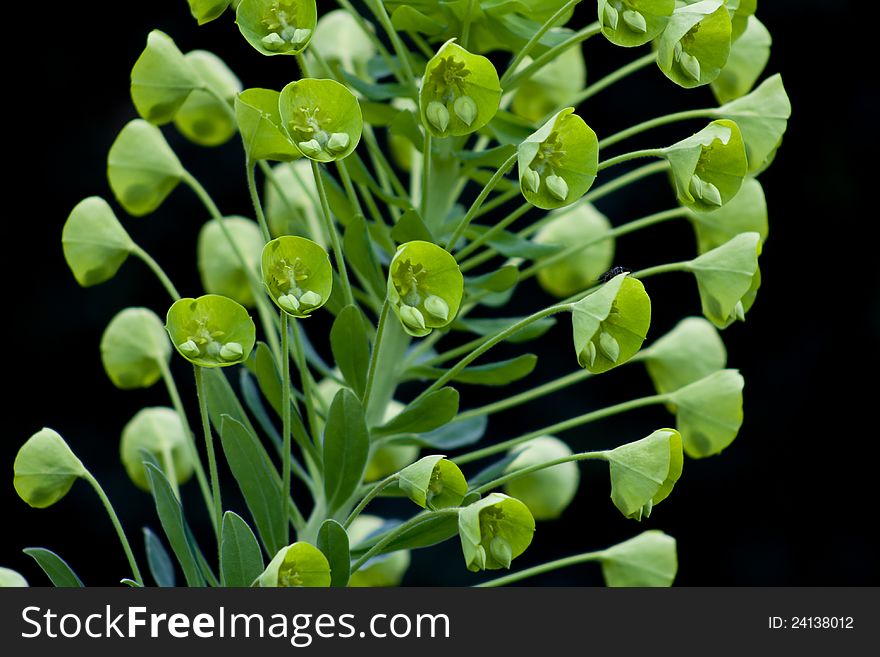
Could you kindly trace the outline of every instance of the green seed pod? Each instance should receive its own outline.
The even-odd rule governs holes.
[[[598,290],[576,303],[572,312],[572,319],[574,342],[579,364],[594,373],[601,373],[626,362],[639,351],[650,326],[651,312],[651,302],[641,282],[624,274],[620,274],[606,283]]]
[[[51,429],[45,428],[31,436],[19,450],[14,463],[14,486],[20,498],[33,508],[46,508],[61,500],[68,492],[77,478],[87,476],[87,472],[80,460],[75,456],[61,436]]]
[[[521,191],[526,200],[542,209],[554,209],[572,204],[587,192],[595,180],[598,169],[598,140],[592,129],[570,107],[557,114],[518,146],[518,160]]]
[[[304,156],[316,161],[329,162],[343,159],[354,151],[360,140],[363,127],[363,119],[359,103],[354,95],[344,86],[335,81],[309,78],[290,83],[282,89],[279,101],[279,109],[282,125],[291,140]]]
[[[184,484],[193,474],[193,465],[191,449],[179,416],[173,409],[163,407],[143,408],[125,426],[122,433],[120,447],[121,460],[132,482],[139,488],[147,492],[151,490],[143,463],[144,458],[141,452],[145,450],[155,458],[168,478],[172,477],[172,465],[175,479],[178,484]]]
[[[663,33],[675,8],[675,0],[598,0],[598,16],[603,35],[613,44],[625,47],[635,47],[648,43]]]
[[[352,574],[349,583],[349,587],[391,587],[400,585],[406,571],[410,564],[410,553],[407,549],[376,556],[356,572]],[[384,520],[376,516],[361,513],[352,523],[348,530],[351,545],[355,546],[381,528],[384,524]]]
[[[79,285],[88,287],[102,283],[113,277],[136,246],[120,223],[112,209],[104,199],[94,196],[82,201],[75,206],[64,225],[62,236],[64,256]]]
[[[197,73],[207,89],[197,89],[192,92],[177,112],[174,118],[175,127],[190,141],[203,146],[212,147],[222,145],[231,139],[237,132],[237,124],[230,114],[228,105],[242,89],[241,82],[219,57],[212,53],[204,50],[195,50],[185,54],[185,59]]]
[[[450,40],[445,43],[427,64],[419,96],[422,121],[427,130],[435,137],[462,136],[473,133],[487,124],[498,111],[502,92],[497,72],[491,61],[482,56],[473,54]]]
[[[676,8],[665,30],[659,39],[657,62],[664,75],[683,88],[692,88],[710,83],[718,77],[727,62],[730,51],[732,28],[730,16],[724,0],[704,0]]]
[[[398,483],[401,490],[419,507],[435,510],[459,506],[468,491],[467,481],[457,465],[439,455],[425,457],[400,471]]]
[[[315,0],[241,0],[236,10],[236,22],[243,36],[256,50],[265,55],[297,55],[307,47],[314,33],[317,22],[317,12]]]
[[[517,499],[498,493],[493,493],[480,500],[462,509],[459,513],[459,533],[465,562],[469,570],[476,571],[487,569],[508,568],[511,560],[522,554],[531,542],[535,528],[535,521],[527,506]]]
[[[568,462],[530,473],[516,478],[505,484],[504,490],[509,495],[525,503],[536,520],[543,521],[558,518],[570,504],[576,495],[580,481],[579,469],[576,463]],[[572,455],[572,450],[563,442],[554,436],[541,436],[528,442],[512,462],[505,468],[507,473]]]
[[[108,178],[115,197],[128,213],[134,216],[143,216],[154,212],[181,181],[185,172],[179,160],[157,127],[143,120],[135,119],[124,126],[111,147],[108,156]]]
[[[690,317],[681,321],[668,333],[656,341],[648,348],[642,351],[641,358],[644,362],[658,394],[669,393],[722,369],[726,366],[727,358],[726,350],[717,329],[708,321],[699,317]]]
[[[246,309],[231,299],[222,296],[209,294],[196,299],[186,298],[176,301],[167,312],[166,330],[179,353],[195,365],[209,368],[235,365],[247,359],[255,343],[255,326]]]
[[[577,94],[583,90],[587,81],[586,67],[582,48],[570,48],[563,52],[520,84],[516,91],[511,107],[514,113],[533,122],[538,122],[560,107],[570,106],[575,101]],[[531,58],[527,58],[523,61],[522,69],[532,62]]]
[[[17,572],[8,568],[0,567],[0,588],[24,588],[29,586],[25,578]]]
[[[332,289],[333,275],[328,253],[319,245],[305,238],[292,236],[282,236],[267,243],[262,252],[262,278],[270,296],[278,306],[288,313],[300,318],[307,317],[329,299]]]
[[[675,407],[677,428],[681,435],[685,451],[691,458],[701,458],[717,454],[731,444],[736,437],[743,421],[743,395],[744,380],[738,371],[729,369],[713,373],[672,393],[670,401]]]
[[[131,97],[140,116],[154,124],[160,125],[170,122],[193,90],[200,88],[202,83],[197,72],[190,64],[168,35],[155,29],[148,36],[146,47],[136,62],[131,72]]]
[[[621,446],[605,453],[610,468],[611,490],[612,501],[625,517],[637,520],[649,517],[654,506],[668,497],[682,473],[683,463],[682,438],[676,430],[662,429],[641,440]]]
[[[678,565],[675,539],[657,530],[649,530],[631,539],[602,551],[600,557],[603,576],[608,587],[670,587],[674,581]]]
[[[264,242],[256,222],[240,217],[228,217],[223,220],[224,227],[217,220],[211,220],[205,223],[200,231],[197,246],[197,261],[203,287],[207,293],[225,296],[247,307],[254,307],[255,301],[249,275],[258,270]],[[222,227],[232,236],[238,249],[250,266],[251,272],[244,270]]]
[[[100,347],[103,366],[109,378],[118,389],[133,389],[150,387],[161,378],[163,365],[170,361],[171,349],[166,332],[159,317],[148,308],[127,308],[116,315],[108,325],[103,334]]]
[[[425,337],[435,328],[441,328],[450,324],[456,316],[463,296],[464,284],[463,276],[454,257],[437,245],[422,241],[411,241],[400,246],[390,264],[388,282],[388,299],[407,333],[417,337]],[[446,317],[442,317],[444,309]]]
[[[297,542],[282,549],[277,553],[255,584],[260,587],[329,587],[331,582],[330,567],[328,560],[318,548],[306,542]]]
[[[328,64],[338,63],[344,70],[357,75],[363,79],[369,79],[368,64],[377,52],[373,41],[364,31],[361,26],[349,12],[343,9],[336,9],[323,14],[318,21],[311,47]],[[333,71],[327,71],[328,76]]]
[[[281,116],[279,110],[279,92],[266,89],[255,88],[245,90],[236,96],[234,102],[236,119],[248,162],[263,160],[287,162],[300,158],[301,154],[288,138],[282,128]]]
[[[216,19],[224,13],[231,3],[231,0],[188,0],[191,14],[197,21],[200,26]]]

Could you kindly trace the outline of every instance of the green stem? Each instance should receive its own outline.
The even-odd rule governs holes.
[[[534,207],[529,202],[525,202],[501,220],[460,250],[456,255],[457,259],[465,258],[473,253],[478,249],[504,230],[511,224],[521,217]],[[467,271],[472,267],[465,267],[466,263],[462,263],[462,271]]]
[[[371,24],[366,21],[348,0],[337,0],[337,4],[346,10],[355,20],[359,25],[364,34],[371,40],[388,67],[394,74],[400,82],[403,82],[401,75],[390,53],[382,42],[375,33]]]
[[[468,4],[464,20],[462,22],[460,45],[465,49],[468,49],[471,25],[473,17],[473,10],[474,0],[468,0]]]
[[[363,210],[356,192],[355,191],[350,174],[344,160],[336,160],[337,169],[340,175],[340,179],[342,183],[347,196],[356,214],[364,216]]]
[[[452,515],[458,515],[460,509],[456,508],[452,508],[435,511],[425,511],[416,515],[412,518],[396,527],[382,538],[371,548],[352,564],[351,569],[352,574],[356,572],[366,563],[375,556],[381,553],[384,548],[405,532],[433,517]]]
[[[656,61],[656,52],[652,52],[620,68],[603,78],[602,78],[586,88],[572,100],[571,105],[576,107],[581,103],[626,77],[648,66]]]
[[[369,364],[363,399],[365,409],[369,408],[373,388],[379,359],[381,345],[385,332],[385,328],[390,309],[390,305],[386,297],[386,299],[383,304],[378,321],[376,334]]]
[[[547,19],[533,35],[523,48],[519,50],[514,58],[509,64],[500,81],[502,88],[506,88],[506,84],[516,71],[520,64],[530,53],[548,31],[555,26],[558,21],[570,10],[582,1],[580,0],[569,0],[566,4],[559,8],[551,17]]]
[[[326,191],[319,166],[316,161],[311,161],[313,175],[319,195],[321,207],[326,229],[330,238],[340,277],[343,287],[343,291],[346,305],[354,305],[354,299],[348,275],[339,234],[329,207]]]
[[[641,123],[619,132],[606,138],[599,142],[599,146],[600,152],[604,149],[625,140],[654,128],[673,123],[700,118],[710,118],[714,116],[717,110],[713,109],[699,109],[675,113],[649,120]]]
[[[248,188],[251,200],[264,242],[270,242],[271,236],[263,209],[259,194],[257,189],[255,177],[255,171],[256,165],[249,161],[246,164],[247,180]]]
[[[157,262],[144,250],[139,245],[135,245],[130,252],[143,261],[151,270],[159,280],[170,296],[175,301],[180,299],[180,295],[168,276]]]
[[[598,21],[580,30],[570,37],[561,43],[549,49],[526,67],[520,71],[513,74],[508,81],[507,85],[503,87],[505,92],[511,91],[527,80],[536,72],[552,61],[562,53],[572,47],[579,44],[600,33],[601,29]]]
[[[170,447],[165,443],[160,449],[161,461],[167,476],[170,485],[176,498],[180,501],[180,496],[179,485],[177,479],[177,473]]]
[[[382,490],[396,482],[399,477],[398,473],[395,473],[374,485],[353,510],[343,524],[344,529],[348,529],[352,523],[360,514],[368,504],[380,494]]]
[[[368,0],[365,2],[376,17],[386,32],[399,61],[402,66],[404,76],[407,82],[414,87],[416,86],[415,77],[409,57],[409,52],[393,25],[382,0]]]
[[[512,154],[493,175],[476,198],[465,215],[459,222],[452,235],[447,242],[446,249],[451,250],[462,236],[472,220],[488,196],[494,189],[500,181],[514,165],[517,160],[517,154]]]
[[[505,474],[500,477],[470,491],[482,494],[488,491],[499,487],[511,481],[523,476],[558,465],[571,462],[578,462],[588,460],[606,460],[606,453],[603,451],[574,454],[521,468]]]
[[[479,218],[489,213],[513,199],[521,195],[521,191],[517,185],[508,191],[499,193],[496,197],[484,204],[480,210],[477,213],[475,218]]]
[[[144,582],[129,542],[119,519],[109,499],[101,486],[91,473],[86,471],[84,477],[94,489],[102,502],[108,514],[120,540],[132,571],[134,580],[142,587]]]
[[[314,402],[316,396],[312,378],[305,359],[305,352],[300,332],[300,326],[296,321],[292,327],[293,339],[293,352],[296,366],[300,373],[301,383],[303,390],[304,404],[312,440],[308,451],[316,462],[320,464],[320,456],[317,451],[316,445],[320,444],[319,427],[315,411]]]
[[[420,209],[422,217],[426,216],[428,209],[428,201],[430,184],[432,161],[432,137],[430,131],[426,129],[424,137],[422,164],[422,181],[420,193]]]
[[[608,417],[643,407],[665,403],[669,397],[665,395],[654,395],[633,400],[594,411],[524,434],[518,437],[467,453],[451,460],[460,465],[491,456],[543,435],[552,435]]]
[[[639,279],[643,279],[660,274],[685,271],[688,271],[691,261],[681,261],[647,268],[633,272],[630,276]]]
[[[599,163],[598,168],[598,172],[625,162],[641,158],[656,157],[661,158],[665,155],[663,149],[642,149],[610,158]]]
[[[542,574],[565,567],[598,560],[602,558],[604,552],[590,552],[568,557],[549,562],[478,584],[477,587],[498,587],[517,582],[527,578]]]
[[[282,507],[281,512],[283,517],[287,516],[288,501],[291,491],[291,410],[290,406],[291,388],[290,360],[289,355],[289,321],[287,313],[282,310],[280,313],[281,323],[282,375],[282,499]],[[287,543],[287,535],[284,542]]]
[[[199,402],[199,407],[202,426],[207,451],[212,493],[214,522],[216,527],[221,527],[222,519],[222,505],[219,484],[219,478],[216,457],[207,405],[207,398],[205,393],[201,366],[195,365],[194,368],[197,394]]]

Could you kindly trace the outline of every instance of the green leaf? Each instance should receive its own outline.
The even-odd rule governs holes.
[[[314,311],[323,306],[329,299],[332,291],[333,275],[328,253],[317,243],[303,237],[291,236],[282,236],[267,243],[263,249],[261,258],[263,283],[271,298],[280,309],[296,318],[306,318]]]
[[[166,330],[177,350],[186,360],[200,367],[211,368],[232,366],[247,360],[255,342],[255,326],[245,307],[226,297],[210,294],[196,298],[183,298],[175,302],[168,311],[166,319]]]
[[[235,113],[247,160],[253,162],[264,160],[287,162],[297,159],[302,156],[283,131],[279,107],[279,92],[267,89],[255,88],[245,90],[236,96],[234,103]]]
[[[458,412],[459,398],[458,392],[450,387],[444,387],[429,393],[417,401],[408,405],[403,411],[391,420],[373,431],[375,437],[405,433],[420,433],[429,432],[439,428],[451,421]]]
[[[242,518],[233,512],[227,511],[223,516],[220,551],[220,566],[221,580],[224,587],[249,587],[260,575],[265,567],[258,542],[250,528]]]
[[[744,380],[738,371],[729,369],[717,372],[678,390],[671,394],[670,401],[676,408],[677,429],[681,434],[685,451],[691,458],[702,458],[719,453],[733,442],[738,433],[743,421],[743,395]]]
[[[731,19],[724,0],[703,0],[699,2],[677,7],[658,41],[657,64],[667,77],[681,87],[690,88],[708,84],[716,79],[726,64],[729,56],[732,33]]]
[[[511,561],[524,552],[531,542],[535,528],[535,522],[527,506],[517,499],[498,493],[494,493],[462,509],[458,514],[459,534],[466,565],[471,572],[489,569],[509,568]]]
[[[369,454],[370,435],[367,428],[362,405],[352,392],[346,388],[341,388],[335,397],[328,412],[324,432],[323,446],[324,486],[329,515],[344,505],[357,488],[363,477]]]
[[[22,551],[34,559],[40,567],[52,582],[55,587],[64,588],[80,588],[84,586],[81,580],[65,561],[55,553],[45,548],[27,548]]]
[[[727,0],[727,4],[731,17],[733,29],[732,34],[733,41],[741,40],[747,29],[747,26],[757,9],[758,0]]]
[[[507,318],[473,318],[467,317],[459,319],[450,327],[454,330],[470,332],[480,336],[492,335],[515,324],[523,319],[523,317]],[[541,337],[556,324],[556,318],[549,317],[534,322],[522,330],[509,337],[506,341],[512,344],[524,343]]]
[[[458,466],[439,454],[425,457],[399,471],[398,485],[402,492],[420,507],[435,510],[459,506],[468,491],[468,483]]]
[[[322,524],[318,532],[317,546],[329,561],[331,577],[330,587],[346,587],[349,581],[351,561],[348,535],[342,525],[332,519],[327,519]]]
[[[676,5],[675,0],[628,0],[624,3],[607,0],[598,0],[598,15],[603,35],[613,44],[624,47],[634,47],[646,44],[662,34],[666,28]]]
[[[359,398],[363,396],[365,387],[370,358],[370,348],[366,322],[357,306],[352,305],[344,307],[334,322],[330,332],[330,343],[335,362],[345,380]]]
[[[110,185],[115,197],[127,212],[134,216],[145,216],[155,211],[183,179],[185,172],[179,160],[157,127],[143,120],[134,119],[123,127],[110,149],[107,162],[107,172]]]
[[[201,88],[203,84],[196,71],[189,63],[170,37],[159,30],[153,30],[148,36],[146,47],[136,62],[131,72],[131,97],[140,116],[154,124],[159,125],[170,122],[193,90]]]
[[[243,368],[239,370],[239,385],[245,405],[256,421],[263,434],[269,437],[278,451],[282,449],[282,440],[278,430],[269,414],[254,378],[247,369]]]
[[[322,552],[314,546],[305,542],[297,542],[280,550],[257,580],[260,587],[329,587],[331,583],[330,564]]]
[[[29,586],[27,580],[19,573],[11,569],[0,567],[0,588],[25,588]]]
[[[605,457],[609,463],[611,483],[611,499],[625,517],[637,520],[649,517],[653,506],[666,498],[681,475],[683,463],[682,442],[680,434],[676,431],[669,429],[661,429],[638,441],[624,445],[605,453]]]
[[[200,587],[205,585],[205,581],[199,568],[195,554],[187,537],[186,526],[181,506],[172,488],[164,474],[152,463],[147,462],[144,465],[156,505],[157,513],[170,545],[182,569],[188,586],[193,587]]]
[[[150,572],[158,587],[174,587],[176,580],[175,572],[173,563],[159,537],[148,528],[144,526],[143,530],[146,556]]]
[[[468,291],[472,293],[476,290],[484,290],[492,292],[503,292],[508,290],[516,285],[519,279],[519,275],[518,268],[511,265],[506,265],[494,271],[477,277],[465,278],[465,286]]]
[[[466,367],[451,380],[461,383],[477,385],[504,386],[528,376],[536,366],[538,358],[535,354],[524,354],[511,359],[486,364]],[[404,372],[404,380],[411,379],[423,379],[436,380],[446,373],[445,369],[426,366],[415,366]]]
[[[116,273],[136,246],[120,223],[112,209],[103,198],[92,196],[82,201],[75,206],[65,223],[62,234],[62,242],[65,259],[78,283],[83,287],[88,287],[102,283],[114,277]]]
[[[716,328],[704,318],[690,317],[681,321],[668,333],[659,339],[641,353],[641,358],[644,362],[658,394],[670,393],[724,368],[727,361],[726,349]]]
[[[214,20],[222,15],[231,4],[232,0],[188,0],[191,14],[197,21],[200,26]]]
[[[214,428],[218,433],[222,433],[223,416],[228,415],[246,428],[250,434],[255,435],[256,433],[251,422],[245,413],[237,397],[224,373],[217,369],[206,369],[202,371],[203,386],[207,402],[210,420]]]
[[[163,364],[170,362],[172,350],[160,318],[148,308],[127,308],[118,313],[107,326],[102,337],[100,347],[102,362],[106,373],[116,387],[122,389],[134,389],[151,387],[162,377]]]
[[[374,252],[374,247],[369,234],[366,220],[358,214],[348,224],[345,229],[343,241],[343,247],[346,259],[350,265],[367,283],[380,299],[385,293],[385,279]]]
[[[353,152],[360,140],[363,127],[362,113],[356,97],[343,85],[333,80],[305,78],[288,84],[281,91],[279,106],[282,127],[297,148],[305,157],[318,162],[329,162],[344,159]],[[320,130],[316,130],[312,127],[319,116]]]
[[[297,55],[305,49],[311,40],[317,24],[317,12],[315,0],[241,0],[237,6],[236,23],[245,39],[259,52],[266,56],[281,55]]]
[[[410,209],[403,214],[395,225],[391,232],[392,238],[398,243],[403,243],[413,241],[418,241],[433,242],[434,238],[427,226],[423,222],[417,211]]]
[[[454,515],[428,515],[424,520],[399,535],[382,550],[381,555],[399,551],[430,547],[443,542],[454,536],[458,533],[458,518]],[[374,534],[356,545],[356,553],[363,553],[384,537],[384,532]]]
[[[477,416],[470,418],[451,422],[432,431],[411,435],[407,435],[392,439],[394,444],[413,444],[438,450],[448,450],[457,449],[478,442],[485,433],[488,423],[487,416]]]
[[[517,477],[506,483],[504,489],[507,494],[525,503],[536,520],[550,520],[560,517],[573,500],[578,490],[580,479],[578,465],[574,462],[566,462]],[[572,452],[569,446],[554,436],[542,436],[529,441],[523,446],[516,447],[508,454],[513,457],[497,475],[511,473],[524,468],[571,456]]]
[[[173,469],[176,483],[184,484],[193,474],[193,460],[190,438],[186,434],[179,416],[174,409],[162,407],[143,408],[127,423],[122,432],[120,447],[120,457],[129,477],[136,486],[146,492],[150,492],[150,485],[144,470],[142,450],[154,457],[166,476],[170,476],[169,470]]]
[[[747,27],[743,35],[733,43],[727,63],[711,86],[713,93],[720,104],[736,99],[749,93],[763,72],[769,60],[772,43],[772,38],[766,27],[756,17],[752,16],[747,19]]]
[[[14,487],[19,496],[32,508],[46,508],[53,505],[64,497],[78,478],[87,476],[88,473],[80,460],[76,457],[62,437],[53,430],[45,428],[31,436],[19,450],[14,462]]]
[[[411,31],[431,36],[439,36],[446,29],[446,25],[438,21],[426,14],[407,4],[403,4],[396,8],[391,15],[392,24],[396,30],[403,32]]]
[[[287,536],[287,515],[280,512],[285,508],[280,479],[266,452],[254,433],[228,415],[223,415],[220,431],[223,450],[233,475],[237,482],[253,519],[258,533],[268,553],[273,554],[284,546]]]
[[[390,554],[385,554],[372,558],[356,572],[352,574],[348,584],[349,587],[385,587],[398,586],[410,564],[410,553],[404,549]],[[380,517],[362,513],[353,522],[347,531],[352,546],[356,545],[379,530],[385,523]]]
[[[258,225],[249,219],[234,216],[224,218],[222,227],[219,220],[213,219],[205,223],[199,233],[197,245],[197,262],[203,288],[207,293],[226,296],[246,307],[253,307],[255,303],[254,295],[249,276],[259,268],[260,257],[264,243]],[[228,231],[239,253],[243,255],[250,267],[250,271],[244,270],[238,256],[226,234]]]
[[[600,558],[603,576],[607,585],[611,587],[667,587],[671,586],[677,572],[678,565],[675,539],[657,530],[649,530],[629,540],[602,551]]]
[[[174,118],[175,127],[188,139],[194,143],[208,147],[219,146],[229,141],[237,132],[237,126],[234,116],[228,105],[242,89],[241,82],[219,57],[209,51],[201,50],[194,50],[185,55],[186,60],[197,73],[206,89],[197,89],[192,92],[177,112]]]
[[[736,196],[721,208],[710,213],[689,211],[688,218],[695,228],[698,244],[698,252],[702,254],[723,245],[741,233],[752,232],[758,233],[763,243],[768,237],[768,214],[765,196],[760,182],[754,178],[746,178],[740,191]]]
[[[489,245],[503,255],[509,258],[521,258],[533,260],[557,253],[561,248],[557,245],[547,245],[539,244],[521,237],[517,234],[506,231],[499,231],[488,241]],[[480,235],[487,230],[487,226],[471,225],[467,231],[469,235]]]

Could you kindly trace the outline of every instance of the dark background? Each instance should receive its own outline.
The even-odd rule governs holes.
[[[623,519],[609,502],[607,472],[599,465],[582,468],[584,485],[563,520],[540,525],[533,547],[516,562],[519,567],[612,544],[647,528],[660,528],[679,539],[680,585],[859,585],[880,583],[879,547],[873,525],[877,506],[876,339],[880,328],[872,179],[865,164],[876,115],[875,73],[849,40],[856,2],[763,1],[758,12],[776,40],[767,73],[782,72],[795,111],[774,166],[762,176],[771,212],[771,234],[762,259],[764,285],[748,321],[724,332],[731,364],[746,375],[746,420],[738,439],[721,457],[689,462],[674,494],[642,526]],[[200,29],[189,17],[185,1],[157,3],[52,3],[50,20],[34,20],[32,8],[14,9],[6,25],[24,40],[5,54],[4,278],[6,310],[4,435],[0,441],[0,565],[16,568],[36,585],[47,581],[21,548],[41,545],[61,553],[88,584],[113,584],[129,573],[113,530],[92,490],[79,483],[65,500],[44,512],[27,508],[12,488],[12,462],[19,445],[43,425],[57,429],[107,489],[140,556],[142,525],[158,526],[150,498],[130,484],[118,460],[118,435],[125,422],[143,406],[168,404],[162,387],[130,393],[114,389],[102,370],[98,350],[101,332],[115,312],[128,305],[145,305],[164,315],[168,297],[142,264],[132,259],[114,280],[91,291],[78,288],[63,261],[59,234],[68,212],[83,196],[111,195],[104,175],[106,153],[118,130],[135,114],[128,95],[128,74],[152,27],[169,32],[183,51],[201,47],[219,52],[248,86],[280,87],[298,75],[292,58],[263,58],[244,42],[228,16]],[[163,264],[183,294],[199,295],[193,240],[207,213],[183,187],[154,215],[140,219],[121,217],[133,237]],[[669,111],[712,104],[708,89],[684,92],[652,68],[595,97],[581,112],[600,136]],[[577,413],[652,392],[642,368],[632,365],[491,421],[489,434],[504,439]],[[171,128],[165,132],[186,167],[205,184],[225,213],[250,214],[239,141],[208,152],[188,144]],[[636,268],[692,256],[691,229],[683,222],[620,240],[618,262]],[[651,409],[571,432],[565,437],[579,449],[606,447],[636,439],[671,421],[663,409]],[[690,278],[677,274],[649,281],[655,309],[652,337],[661,335],[683,316],[700,312],[696,287]],[[472,584],[454,540],[441,547],[416,553],[406,584]],[[673,199],[661,176],[599,206],[617,224],[672,205]],[[538,371],[517,390],[573,369],[568,321],[562,321],[538,347]],[[585,46],[593,81],[635,55],[596,39]],[[595,566],[584,566],[529,580],[535,584],[596,584],[602,581]],[[644,145],[666,145],[701,127],[680,125],[649,134]],[[512,312],[537,309],[547,302],[535,286],[523,285]],[[187,404],[195,404],[189,371],[176,356],[173,364]],[[463,392],[475,405],[500,395],[470,388]],[[186,494],[200,511],[192,483]],[[230,493],[230,506],[245,510]],[[226,474],[225,492],[236,485]],[[594,20],[584,14],[575,25]]]

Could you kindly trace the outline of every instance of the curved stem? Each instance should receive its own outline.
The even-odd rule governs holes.
[[[395,473],[374,485],[353,510],[343,524],[343,528],[348,529],[352,523],[370,502],[380,494],[382,490],[396,482],[399,477],[398,473]]]
[[[604,139],[599,142],[599,151],[639,134],[657,127],[669,124],[693,119],[704,118],[709,118],[715,115],[716,109],[699,109],[679,112],[660,117],[643,122],[619,132]]]
[[[281,514],[286,517],[288,504],[291,488],[291,410],[290,406],[291,384],[289,349],[289,321],[287,313],[282,310],[280,314],[281,320],[282,382],[282,504]],[[288,539],[285,535],[285,545]]]
[[[464,49],[468,48],[470,34],[470,30],[473,17],[473,10],[474,0],[468,0],[468,4],[465,17],[462,24],[460,44]]]
[[[429,204],[429,193],[432,163],[432,137],[430,131],[426,129],[424,137],[422,161],[422,180],[420,194],[420,210],[423,218],[427,215]]]
[[[566,4],[561,7],[550,17],[546,20],[523,47],[519,50],[514,58],[509,64],[500,81],[502,88],[505,88],[505,86],[520,64],[525,58],[540,41],[543,36],[561,19],[563,15],[574,8],[582,0],[569,0]]]
[[[663,149],[644,149],[620,155],[600,162],[598,166],[598,172],[611,167],[629,161],[640,158],[657,157],[662,158],[664,154]]]
[[[606,453],[602,451],[575,454],[532,465],[509,472],[498,478],[474,489],[470,492],[475,492],[481,494],[501,486],[520,477],[542,470],[566,463],[573,462],[578,462],[588,460],[606,460]]]
[[[168,276],[157,262],[144,250],[138,245],[133,246],[131,253],[143,261],[151,270],[159,280],[173,301],[180,299],[180,295]]]
[[[691,261],[681,261],[647,268],[633,272],[630,276],[640,279],[647,278],[659,274],[676,272],[687,271]]]
[[[576,106],[619,81],[640,70],[648,66],[656,61],[656,52],[652,52],[620,68],[589,86],[576,96],[571,103],[572,106]]]
[[[549,49],[526,67],[520,71],[513,74],[504,88],[505,93],[512,90],[528,79],[536,72],[552,61],[563,52],[574,46],[579,44],[600,33],[601,29],[598,21],[582,29],[561,43]]]
[[[527,578],[542,574],[565,567],[582,563],[600,560],[603,556],[603,552],[590,552],[563,558],[513,573],[476,585],[478,587],[498,587],[517,582]]]
[[[337,160],[336,164],[343,187],[355,213],[359,215],[364,216],[363,210],[356,192],[355,191],[348,168],[344,160]]]
[[[381,553],[383,549],[399,536],[405,532],[433,517],[449,515],[458,515],[460,509],[456,508],[433,511],[425,511],[418,514],[409,520],[401,524],[388,533],[371,548],[352,564],[351,569],[352,574],[358,570],[373,557]]]
[[[393,25],[382,0],[368,0],[365,2],[378,20],[387,34],[394,50],[403,69],[403,73],[408,83],[415,86],[415,76],[411,65],[409,52]]]
[[[477,249],[485,244],[534,207],[529,202],[525,202],[487,230],[463,248],[455,255],[459,258],[464,258],[470,255]],[[477,265],[471,264],[476,261],[476,257],[462,263],[460,268],[464,272],[468,271]]]
[[[137,564],[129,542],[119,519],[108,497],[99,483],[90,472],[86,471],[84,477],[90,484],[96,492],[104,506],[116,531],[122,545],[132,571],[134,579],[140,586],[145,585],[142,576]]]
[[[219,486],[219,478],[215,451],[213,442],[213,438],[207,406],[207,401],[203,381],[202,370],[197,364],[194,368],[197,394],[199,402],[200,414],[208,458],[213,501],[213,513],[216,527],[221,527],[222,519],[222,505]]]
[[[270,242],[271,236],[263,209],[259,194],[257,190],[255,175],[255,171],[256,165],[249,161],[246,164],[247,182],[251,200],[264,242]]]
[[[387,299],[383,303],[378,321],[376,334],[369,364],[363,399],[363,404],[365,409],[369,409],[371,396],[376,374],[382,342],[385,332],[385,328],[390,309],[390,305]]]
[[[326,229],[330,238],[338,270],[343,287],[343,291],[346,305],[354,305],[354,299],[348,275],[339,234],[329,207],[326,191],[319,166],[315,161],[311,161],[312,172],[319,195],[321,207]]]

